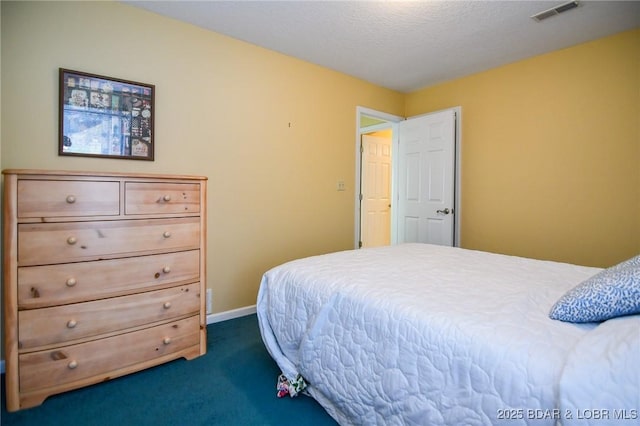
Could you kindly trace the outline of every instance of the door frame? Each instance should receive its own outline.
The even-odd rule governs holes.
[[[355,156],[356,161],[354,201],[355,205],[354,222],[354,248],[359,248],[361,221],[360,195],[361,189],[361,158],[360,147],[361,135],[377,130],[392,129],[392,161],[391,194],[392,198],[391,221],[391,244],[397,244],[397,219],[393,205],[398,201],[397,181],[398,175],[398,160],[397,155],[399,143],[398,133],[398,123],[407,119],[406,118],[360,106],[356,106],[356,123]],[[454,246],[459,248],[461,243],[462,191],[461,187],[462,177],[462,152],[461,148],[462,132],[462,106],[456,106],[413,116],[408,118],[413,118],[450,110],[454,112],[456,117],[454,151],[455,149],[454,196]],[[369,116],[387,122],[381,124],[361,128],[361,115]]]

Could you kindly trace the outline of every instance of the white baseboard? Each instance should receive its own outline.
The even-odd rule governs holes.
[[[227,311],[218,313],[212,314],[207,315],[207,324],[211,324],[214,323],[228,320],[254,314],[257,312],[256,305],[248,306]]]
[[[210,324],[232,319],[254,314],[256,313],[256,305],[252,305],[245,307],[239,308],[223,312],[212,314],[207,315],[207,324]],[[0,359],[0,374],[5,374],[5,361]]]

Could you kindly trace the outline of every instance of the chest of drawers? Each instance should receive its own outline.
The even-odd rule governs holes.
[[[38,170],[4,170],[3,248],[5,353],[7,410],[13,411],[41,404],[48,396],[107,380],[179,358],[192,359],[206,352],[205,288],[206,284],[206,177],[111,173],[62,172]]]

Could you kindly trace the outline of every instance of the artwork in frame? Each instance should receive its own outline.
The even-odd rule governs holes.
[[[154,108],[155,86],[153,85],[60,68],[59,73],[60,82],[59,111],[59,155],[99,157],[154,161]]]

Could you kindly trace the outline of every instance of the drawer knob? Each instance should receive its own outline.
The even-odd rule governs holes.
[[[164,195],[162,199],[163,199],[163,201],[167,202],[171,201],[171,196],[167,194],[168,195]]]
[[[171,270],[170,266],[164,266],[162,270],[164,272],[162,273],[167,273],[171,272]]]
[[[66,202],[70,204],[71,204],[75,203],[76,199],[77,198],[73,195],[68,195],[66,198]]]
[[[72,277],[66,281],[66,286],[71,287],[75,286],[77,283],[76,279]]]
[[[171,306],[171,302],[168,302],[168,301],[164,303],[163,306],[165,309],[169,309]]]
[[[77,368],[78,364],[76,360],[73,360],[68,363],[68,367],[69,369],[73,369]]]
[[[73,319],[72,319],[67,322],[67,327],[71,329],[76,327],[77,323],[77,321]]]
[[[171,236],[171,232],[167,231],[166,230],[163,234],[164,239],[165,238],[169,238]]]
[[[171,343],[171,339],[170,337],[166,337],[163,339],[163,343],[166,345],[170,344]]]
[[[71,236],[67,238],[67,243],[70,245],[72,245],[76,244],[77,240],[77,238],[73,236]]]

